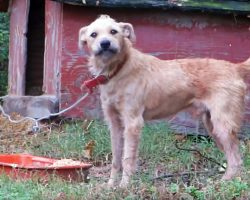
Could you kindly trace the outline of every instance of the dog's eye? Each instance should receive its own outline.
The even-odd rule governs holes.
[[[114,35],[119,32],[113,29],[109,32],[113,35]]]
[[[97,37],[97,33],[96,32],[92,32],[94,33],[90,33],[92,34],[90,35],[92,38],[96,38]]]

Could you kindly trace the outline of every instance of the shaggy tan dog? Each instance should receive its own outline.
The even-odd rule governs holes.
[[[111,175],[108,184],[112,186],[116,185],[118,180],[118,175],[122,170],[122,178],[119,186],[126,186],[129,182],[131,175],[135,172],[140,134],[145,120],[164,118],[191,106],[202,110],[202,118],[205,126],[208,132],[215,140],[218,146],[225,154],[227,161],[227,169],[223,177],[226,180],[230,179],[236,175],[240,170],[242,163],[238,145],[237,134],[240,127],[242,115],[244,108],[244,98],[246,91],[246,85],[244,82],[244,77],[250,67],[250,59],[243,63],[236,65],[223,60],[205,59],[195,59],[161,60],[155,57],[143,53],[133,48],[131,43],[136,39],[132,25],[128,23],[118,23],[107,15],[103,15],[89,25],[80,29],[79,34],[79,46],[86,46],[90,54],[89,61],[89,67],[91,72],[95,75],[102,73],[111,79],[107,83],[100,85],[101,98],[102,106],[105,118],[108,123],[111,132],[112,148],[112,153],[113,157]]]

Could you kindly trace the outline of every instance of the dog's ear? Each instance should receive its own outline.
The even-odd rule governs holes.
[[[124,37],[127,37],[131,42],[135,42],[136,38],[134,30],[132,24],[128,23],[126,23],[120,22],[119,24],[122,30]]]
[[[87,26],[83,27],[79,30],[79,31],[78,46],[81,51],[83,48],[83,44],[84,46],[87,42],[86,41],[86,32],[88,27]]]

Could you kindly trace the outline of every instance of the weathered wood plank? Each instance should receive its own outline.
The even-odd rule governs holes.
[[[44,70],[43,87],[43,91],[45,94],[54,95],[58,96],[59,82],[59,76],[58,76],[61,65],[61,57],[62,33],[61,28],[63,15],[62,8],[63,10],[62,5],[52,1],[46,0],[45,3],[45,41],[44,64]]]
[[[230,12],[241,14],[250,14],[250,4],[249,0],[222,0],[218,1],[212,0],[53,0],[58,2],[65,3],[74,5],[87,6],[112,7],[142,8],[153,8],[170,9],[172,8],[186,10],[192,10],[213,11],[227,13],[232,13]]]
[[[9,56],[9,94],[16,95],[25,95],[25,72],[27,52],[27,27],[29,10],[30,0],[13,0],[10,6],[11,6],[10,29],[10,33]]]

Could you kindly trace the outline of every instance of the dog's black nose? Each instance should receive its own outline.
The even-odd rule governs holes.
[[[102,41],[101,41],[100,45],[103,50],[105,50],[109,49],[110,45],[110,41],[108,40],[104,40]]]

